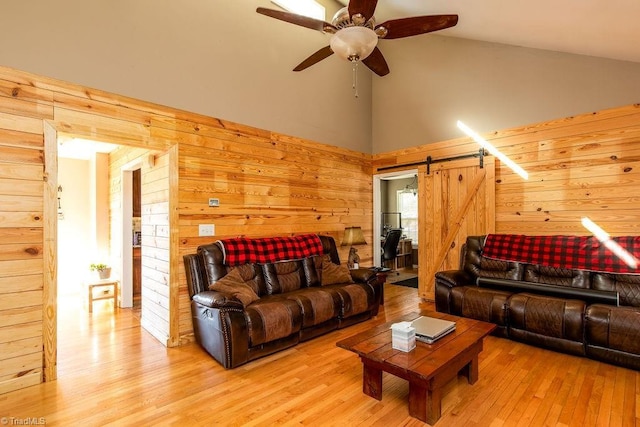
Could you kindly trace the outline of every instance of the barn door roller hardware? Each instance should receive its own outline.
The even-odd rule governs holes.
[[[433,160],[429,155],[426,162],[427,166],[427,174],[430,174],[430,165],[436,163],[461,159],[477,157],[479,158],[479,168],[483,170],[484,162],[484,156],[486,155],[483,148],[480,148],[478,153],[456,156]]]
[[[478,153],[469,154],[450,157],[439,159],[434,159],[430,156],[427,157],[426,161],[416,162],[383,167],[377,168],[377,171],[381,171],[386,170],[419,166],[425,164],[427,165],[427,174],[430,174],[430,168],[431,164],[468,158],[479,157],[479,166],[482,170],[483,167],[484,157],[486,154],[483,148],[480,148]]]

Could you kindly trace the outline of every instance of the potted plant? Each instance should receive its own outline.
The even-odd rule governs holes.
[[[108,279],[110,276],[111,271],[111,267],[107,266],[106,264],[100,263],[94,263],[90,264],[90,270],[93,271],[97,271],[98,274],[100,279]]]

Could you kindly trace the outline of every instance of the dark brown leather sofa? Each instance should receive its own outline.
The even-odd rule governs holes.
[[[600,273],[496,260],[483,257],[482,252],[485,236],[474,236],[467,239],[461,250],[460,269],[436,273],[435,296],[437,311],[491,322],[499,325],[494,334],[554,350],[588,357],[640,371],[640,275]]]
[[[223,263],[223,254],[220,244],[216,242],[198,247],[197,253],[183,256],[190,297],[194,332],[197,342],[214,358],[226,368],[234,368],[250,361],[292,346],[333,330],[363,321],[377,314],[384,280],[368,269],[350,270],[354,283],[339,283],[322,286],[318,274],[318,257],[264,264],[246,264],[231,268]],[[250,276],[249,284],[260,298],[245,307],[239,300],[224,292],[209,290],[209,285],[221,279],[234,268],[241,268],[243,276]],[[320,236],[324,254],[328,255],[334,264],[341,265],[334,239],[329,236]]]

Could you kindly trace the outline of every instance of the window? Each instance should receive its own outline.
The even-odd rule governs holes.
[[[406,234],[407,238],[411,239],[414,246],[418,243],[418,197],[412,192],[406,192],[400,189],[397,193],[397,199],[398,211],[401,212],[403,233]]]
[[[312,18],[325,21],[326,16],[325,8],[314,0],[272,0],[273,3],[290,12],[306,16]]]

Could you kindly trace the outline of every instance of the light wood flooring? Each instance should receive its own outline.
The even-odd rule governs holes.
[[[315,339],[233,370],[225,370],[195,344],[166,349],[140,328],[138,318],[129,310],[120,309],[114,317],[109,301],[96,306],[91,316],[78,304],[60,302],[58,380],[0,396],[0,418],[44,417],[48,425],[118,425],[261,425],[416,426],[425,425],[407,414],[408,383],[391,375],[384,373],[382,400],[378,401],[362,393],[362,366],[357,356],[335,346],[335,342],[379,323],[392,320],[399,314],[417,310],[420,303],[415,289],[386,284],[386,303],[377,318]],[[449,383],[445,390],[441,417],[436,426],[632,426],[640,423],[640,373],[586,359],[557,353],[495,337],[488,337],[480,357],[480,380],[472,387],[461,377]]]
[[[400,269],[390,272],[387,278],[387,283],[393,283],[411,278],[418,276],[418,269],[408,268],[403,268],[405,269]]]

